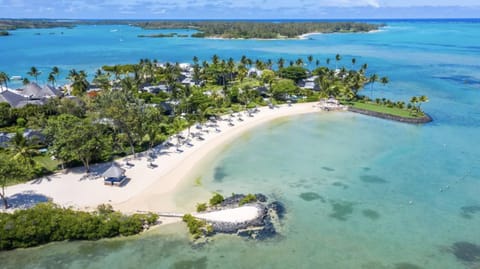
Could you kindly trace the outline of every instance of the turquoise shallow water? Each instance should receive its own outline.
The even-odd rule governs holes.
[[[187,208],[197,202],[184,199],[206,191],[218,191],[227,195],[231,193],[262,192],[285,203],[288,210],[277,238],[263,242],[255,242],[229,236],[221,236],[204,248],[192,249],[183,226],[171,226],[129,239],[118,239],[93,242],[57,243],[38,248],[0,253],[4,268],[133,268],[248,268],[418,268],[478,268],[480,264],[461,262],[451,251],[452,243],[464,241],[480,245],[480,212],[470,213],[461,209],[467,206],[480,206],[480,147],[476,144],[480,133],[480,55],[478,22],[390,22],[381,33],[317,35],[311,40],[285,41],[249,41],[178,39],[135,39],[136,34],[145,31],[125,26],[80,27],[69,31],[78,42],[62,46],[48,40],[60,35],[33,35],[39,31],[49,32],[62,30],[25,30],[8,39],[0,39],[0,50],[13,47],[17,52],[4,54],[0,69],[14,75],[32,65],[71,67],[92,69],[105,63],[128,62],[145,56],[162,60],[188,61],[194,54],[204,59],[214,53],[227,57],[245,54],[255,58],[295,58],[312,54],[321,59],[341,53],[346,63],[354,56],[359,64],[367,61],[370,70],[388,76],[392,82],[386,86],[376,85],[372,94],[407,100],[412,95],[428,95],[431,101],[424,106],[436,121],[425,126],[413,126],[347,113],[298,116],[273,122],[246,133],[225,149],[202,173],[203,187],[188,187],[179,195],[178,202]],[[95,45],[85,47],[85,32],[98,37]],[[19,44],[30,39],[40,42],[36,49]],[[109,42],[116,39],[109,35],[122,35],[125,45]]]

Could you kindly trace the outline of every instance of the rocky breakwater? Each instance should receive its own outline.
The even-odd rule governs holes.
[[[282,203],[275,201],[271,203],[267,202],[267,198],[264,194],[248,195],[236,194],[223,200],[219,205],[210,208],[205,212],[197,213],[193,215],[196,218],[205,221],[212,226],[215,233],[221,233],[236,234],[240,236],[261,240],[275,236],[277,232],[276,226],[280,225],[280,219],[284,217],[285,209]]]

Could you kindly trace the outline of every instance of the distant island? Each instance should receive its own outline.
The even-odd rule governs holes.
[[[244,22],[200,21],[153,21],[149,22],[141,22],[134,24],[145,29],[193,29],[199,31],[191,36],[201,38],[207,37],[233,39],[283,39],[298,38],[305,34],[314,33],[344,33],[367,32],[377,30],[384,25],[363,23],[343,22],[288,22],[284,23],[264,22]]]
[[[66,27],[71,28],[80,22],[72,22],[74,21],[64,22],[55,20],[39,19],[0,19],[0,31],[10,30],[25,29],[41,29],[61,27]]]
[[[176,33],[170,33],[166,34],[158,33],[160,34],[143,35],[138,35],[138,37],[143,38],[162,38],[175,37],[179,37],[181,38],[185,37],[189,37],[189,35],[180,35]]]
[[[64,27],[72,28],[78,25],[129,25],[139,27],[150,30],[169,29],[190,29],[198,31],[190,36],[192,37],[203,38],[247,39],[290,39],[299,38],[306,34],[315,33],[345,33],[368,32],[378,30],[384,24],[376,24],[349,22],[281,22],[283,23],[269,22],[237,21],[140,21],[118,20],[89,20],[67,21],[48,20],[4,19],[0,21],[0,31],[22,29],[34,29]],[[150,37],[154,38],[175,37],[189,37],[189,35],[165,34],[153,34],[151,35],[140,35],[137,37]]]

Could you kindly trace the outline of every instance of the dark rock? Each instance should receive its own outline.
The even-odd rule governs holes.
[[[268,198],[264,195],[260,193],[256,194],[255,195],[258,202],[263,202],[261,203],[267,202]]]
[[[238,206],[239,202],[246,196],[242,194],[235,194],[231,196],[224,199],[224,201],[219,205],[222,207],[227,207]]]
[[[285,208],[284,204],[278,201],[275,201],[267,205],[267,208],[270,209],[271,209],[278,215],[279,219],[283,219],[284,216],[286,212],[286,208]]]

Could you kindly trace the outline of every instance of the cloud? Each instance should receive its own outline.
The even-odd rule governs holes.
[[[361,14],[382,13],[385,8],[413,8],[425,12],[429,8],[434,9],[451,7],[453,11],[461,7],[480,7],[480,0],[457,0],[453,5],[452,0],[417,0],[413,1],[403,0],[271,0],[143,0],[0,0],[0,17],[25,17],[52,16],[70,18],[181,18],[306,18],[346,17],[338,14],[346,14],[349,18],[351,13],[358,17],[368,17]],[[43,10],[46,14],[40,14]]]

